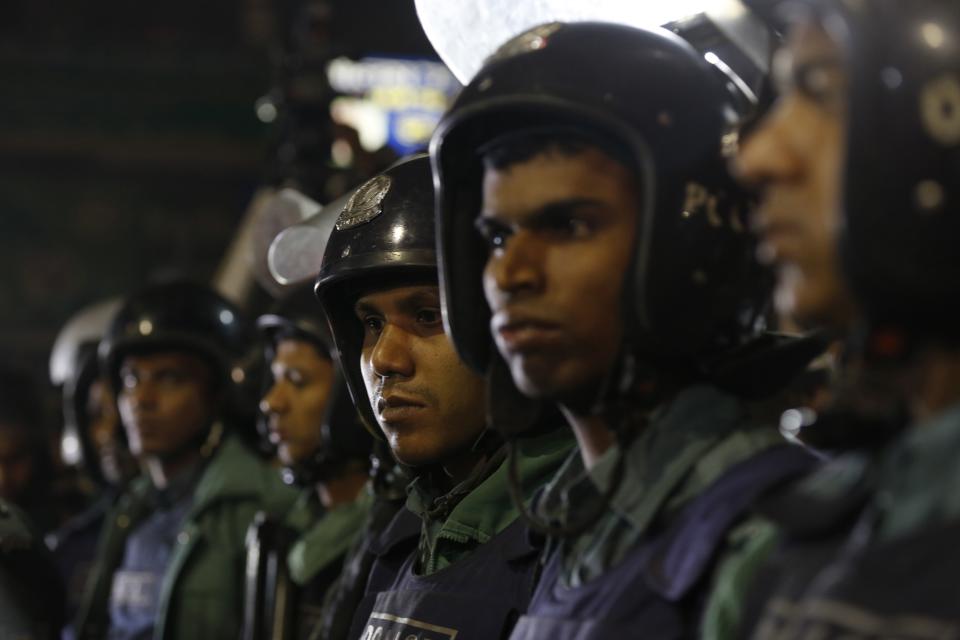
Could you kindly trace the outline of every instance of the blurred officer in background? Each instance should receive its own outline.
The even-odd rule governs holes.
[[[316,626],[326,591],[341,572],[346,552],[362,533],[375,496],[367,488],[373,439],[361,425],[333,358],[332,344],[322,312],[310,285],[291,293],[277,305],[273,312],[260,317],[256,323],[264,339],[269,370],[267,389],[260,402],[264,434],[277,452],[285,481],[302,489],[300,499],[280,523],[264,520],[255,525],[248,553],[248,584],[245,627],[247,637],[309,638]],[[267,559],[274,553],[284,571],[269,573]],[[263,611],[259,620],[249,617],[256,610]],[[289,590],[285,597],[277,598],[283,590]]]
[[[960,358],[957,351],[960,321],[960,264],[955,247],[960,228],[957,202],[960,131],[960,7],[955,2],[932,0],[906,2],[812,0],[783,7],[791,36],[776,65],[783,93],[777,106],[745,144],[738,165],[744,179],[761,188],[764,196],[759,229],[783,267],[780,287],[790,290],[795,306],[829,318],[847,313],[847,303],[831,299],[829,282],[847,282],[860,318],[848,328],[859,367],[847,371],[841,393],[893,398],[906,408],[909,426],[835,460],[819,472],[767,502],[764,510],[778,526],[779,551],[755,581],[754,596],[740,629],[745,638],[930,638],[955,636],[960,628],[959,556],[954,545],[959,529],[957,497],[960,444]],[[810,265],[805,233],[827,238]],[[767,552],[762,549],[744,565],[754,565]],[[883,401],[872,408],[876,414],[892,403]]]
[[[91,564],[95,556],[97,540],[107,513],[126,484],[136,473],[137,467],[127,447],[114,397],[107,378],[100,374],[97,350],[100,341],[121,304],[120,299],[109,299],[84,308],[73,316],[62,328],[54,344],[50,359],[50,381],[61,390],[62,398],[63,430],[61,451],[66,464],[80,467],[97,494],[93,503],[86,510],[46,537],[47,544],[54,553],[67,587],[68,600],[67,619],[69,623],[75,616]],[[72,627],[65,631],[65,638],[73,638]]]
[[[180,281],[150,286],[128,298],[114,318],[100,346],[101,366],[116,390],[118,407],[132,454],[137,457],[144,471],[118,499],[106,520],[76,626],[79,638],[234,639],[240,634],[245,533],[256,511],[283,513],[296,498],[272,470],[247,449],[231,431],[237,427],[224,421],[243,376],[238,364],[253,346],[251,334],[239,310],[205,286]]]

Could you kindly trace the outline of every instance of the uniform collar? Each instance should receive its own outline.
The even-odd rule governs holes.
[[[598,498],[608,491],[618,459],[623,456],[624,469],[620,488],[610,499],[611,509],[638,530],[645,530],[663,509],[674,504],[677,494],[685,494],[684,485],[692,479],[697,486],[712,479],[708,477],[729,467],[741,448],[743,457],[757,450],[752,443],[727,447],[735,450],[710,464],[709,456],[735,429],[744,417],[743,405],[738,399],[711,386],[699,385],[683,389],[651,414],[649,421],[624,450],[617,446],[611,447],[589,471],[585,470],[579,452],[572,455],[547,489],[540,510],[541,515],[559,524],[575,522],[579,515],[592,508]]]
[[[484,544],[517,518],[519,514],[510,497],[507,481],[508,471],[504,459],[504,452],[500,450],[492,456],[489,464],[485,465],[447,495],[441,495],[430,485],[428,476],[418,477],[408,488],[407,508],[422,518],[427,527],[441,523],[434,538],[441,537],[466,543],[471,542]],[[568,429],[559,428],[538,436],[519,439],[517,443],[519,473],[525,495],[529,498],[535,490],[546,482],[574,445]],[[444,509],[437,509],[438,502],[449,500]]]
[[[364,522],[373,504],[373,494],[365,489],[351,502],[339,505],[326,512],[322,517],[293,544],[288,554],[288,565],[292,578],[297,584],[304,585],[325,567],[347,552],[358,532],[362,530]]]

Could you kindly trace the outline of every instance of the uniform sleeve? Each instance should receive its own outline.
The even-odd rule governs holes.
[[[713,576],[713,584],[704,611],[701,633],[702,640],[729,640],[742,637],[746,603],[758,572],[775,549],[779,535],[776,527],[768,521],[758,518],[747,520],[730,532],[725,552],[720,558]]]

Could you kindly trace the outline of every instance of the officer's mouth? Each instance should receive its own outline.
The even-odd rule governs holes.
[[[164,425],[154,420],[141,418],[133,421],[134,426],[141,438],[148,437],[152,437],[164,431]]]
[[[491,320],[491,328],[499,347],[503,350],[513,353],[521,353],[552,348],[560,341],[562,332],[558,324],[536,317],[504,312],[497,312]]]
[[[378,414],[381,420],[386,423],[393,423],[402,422],[416,417],[426,408],[426,404],[421,400],[413,396],[397,393],[390,393],[378,396],[376,405]]]

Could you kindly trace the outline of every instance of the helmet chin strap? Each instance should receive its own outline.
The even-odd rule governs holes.
[[[616,366],[605,377],[591,406],[594,415],[605,415],[608,424],[617,425],[614,429],[621,451],[617,457],[608,488],[602,494],[591,510],[577,522],[561,525],[545,521],[528,507],[518,466],[519,438],[526,434],[542,420],[542,402],[525,397],[517,390],[507,367],[499,357],[494,357],[488,370],[488,412],[492,427],[503,435],[507,451],[508,485],[511,497],[522,519],[533,531],[551,537],[574,537],[592,528],[608,510],[610,502],[619,489],[623,479],[625,468],[625,458],[623,452],[642,425],[643,412],[636,407],[629,407],[629,413],[641,416],[640,421],[625,419],[630,398],[634,397],[631,392],[636,386],[636,358],[631,351],[624,349],[618,357]]]
[[[287,485],[309,486],[332,479],[350,470],[350,463],[354,461],[359,464],[364,462],[363,458],[340,455],[331,450],[330,446],[321,444],[316,451],[306,460],[283,467],[283,480]]]
[[[200,448],[200,454],[203,459],[209,459],[219,446],[222,440],[224,432],[224,428],[222,422],[218,420],[212,424],[207,433]]]
[[[175,460],[194,452],[199,452],[201,459],[208,459],[213,455],[219,446],[222,440],[224,432],[224,428],[221,421],[215,420],[204,431],[188,441],[174,451],[162,456],[161,460]]]

